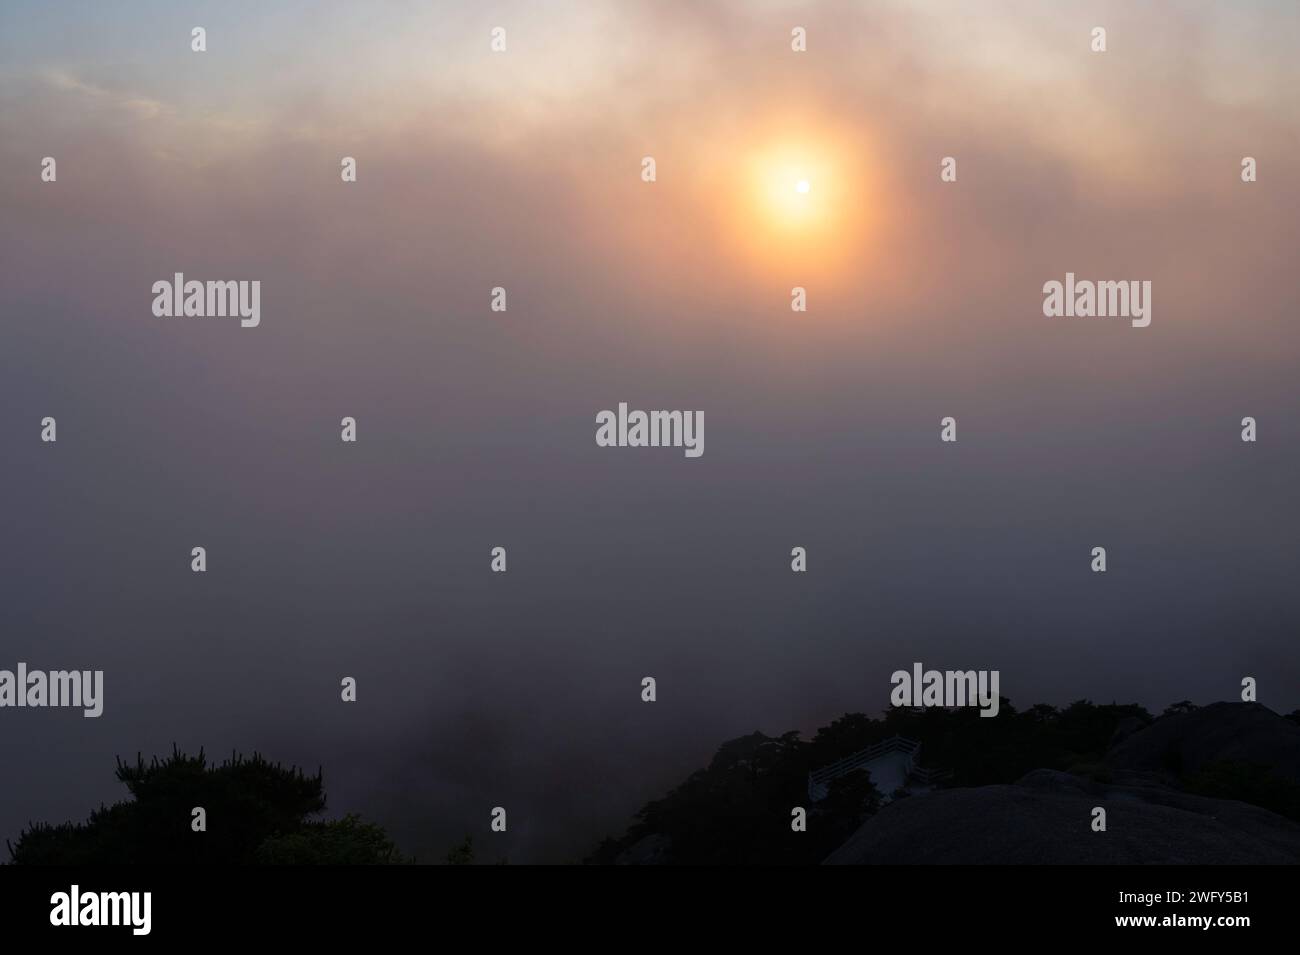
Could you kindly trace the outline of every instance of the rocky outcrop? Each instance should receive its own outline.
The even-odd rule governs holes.
[[[666,836],[659,834],[652,834],[642,838],[619,854],[614,861],[614,865],[665,865],[670,861],[670,841]]]
[[[1150,781],[1150,777],[1121,775],[1115,783],[1103,784],[1052,770],[1036,770],[1013,784],[946,790],[896,801],[882,809],[824,862],[830,864],[1300,864],[1300,825],[1260,808],[1238,802],[1193,796]],[[1095,805],[1107,809],[1107,832],[1094,832],[1090,826]]]
[[[1106,755],[1105,763],[1117,770],[1152,772],[1175,776],[1189,776],[1217,762],[1249,763],[1267,767],[1272,773],[1293,783],[1300,784],[1300,727],[1257,703],[1216,703],[1191,712],[1166,716],[1119,742]]]

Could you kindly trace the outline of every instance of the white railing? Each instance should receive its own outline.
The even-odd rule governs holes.
[[[905,755],[904,776],[924,775],[926,783],[940,777],[932,770],[919,770],[916,765],[921,747],[919,741],[895,735],[831,764],[809,773],[808,791],[811,801],[818,801],[828,796],[830,783],[835,779],[862,768],[874,760],[891,753],[901,753]]]
[[[928,769],[919,767],[915,767],[911,773],[912,778],[923,785],[931,785],[939,781],[947,779],[952,776],[951,770],[935,769]]]

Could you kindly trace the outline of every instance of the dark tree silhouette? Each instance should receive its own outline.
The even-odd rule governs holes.
[[[1183,784],[1188,791],[1213,798],[1241,801],[1262,807],[1296,821],[1300,821],[1300,785],[1276,774],[1268,766],[1244,761],[1218,761],[1207,765],[1184,779]]]
[[[646,804],[624,836],[603,841],[587,862],[657,862],[681,864],[813,864],[821,861],[881,806],[882,797],[864,771],[835,779],[826,798],[812,804],[807,793],[808,772],[828,765],[897,734],[922,742],[921,766],[949,770],[946,786],[972,786],[1013,782],[1036,768],[1079,769],[1095,777],[1106,770],[1098,765],[1121,722],[1152,723],[1152,715],[1139,705],[1099,704],[1080,699],[1061,710],[1041,703],[1019,713],[1007,698],[1002,698],[998,719],[982,718],[976,708],[891,708],[878,720],[862,714],[845,714],[804,741],[796,731],[773,738],[758,732],[723,744],[707,768],[696,772],[664,798]],[[790,831],[791,809],[796,806],[808,808],[807,832]]]
[[[145,762],[139,754],[134,765],[118,760],[116,777],[125,784],[133,799],[95,810],[85,823],[37,824],[24,831],[9,848],[13,863],[75,865],[114,864],[389,863],[401,860],[382,829],[351,816],[334,822],[309,821],[326,807],[322,777],[270,763],[256,753],[249,759],[236,754],[220,765],[209,764],[202,749],[195,758],[175,750],[168,759]],[[207,831],[192,830],[193,811],[197,806],[205,810]]]
[[[472,836],[467,835],[463,841],[449,850],[446,856],[445,863],[449,865],[472,865],[475,861],[475,853]]]
[[[605,840],[588,861],[598,863],[621,861],[626,852],[639,859],[649,857],[678,864],[810,864],[820,860],[857,826],[875,804],[866,794],[869,778],[845,782],[832,806],[810,805],[807,792],[811,745],[792,732],[773,738],[758,732],[723,743],[707,768],[696,772],[668,795],[645,806],[626,835],[618,840]],[[796,806],[808,809],[807,832],[792,831],[792,811]]]
[[[298,831],[285,835],[271,836],[259,845],[255,857],[256,863],[268,865],[348,865],[403,864],[412,861],[403,857],[381,827],[363,821],[356,814],[349,814],[340,820],[305,823]]]

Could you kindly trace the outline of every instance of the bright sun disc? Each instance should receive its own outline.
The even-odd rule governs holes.
[[[875,193],[876,180],[862,131],[825,129],[799,121],[772,121],[770,125],[781,130],[769,139],[761,128],[738,141],[719,155],[718,177],[727,196],[728,230],[749,257],[765,266],[776,266],[802,274],[850,276],[844,264],[875,251],[873,242],[882,205],[868,201]]]

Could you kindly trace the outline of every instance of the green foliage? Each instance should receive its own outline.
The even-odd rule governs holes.
[[[724,743],[706,769],[697,771],[668,795],[645,806],[626,835],[618,840],[605,840],[588,862],[609,863],[643,839],[652,838],[670,848],[669,861],[678,864],[810,864],[821,860],[860,820],[868,799],[862,786],[870,786],[869,780],[845,783],[841,797],[827,810],[809,804],[807,793],[810,747],[795,731],[773,738],[759,732]],[[809,809],[808,831],[800,834],[791,830],[791,809],[799,805]],[[852,812],[853,819],[836,814]]]
[[[472,837],[467,835],[462,843],[452,847],[447,853],[445,861],[446,865],[474,865],[475,854]]]
[[[1289,780],[1273,773],[1269,767],[1256,763],[1237,761],[1220,761],[1206,765],[1183,781],[1187,791],[1212,798],[1236,800],[1255,805],[1300,822],[1300,787]]]
[[[1135,717],[1143,723],[1151,723],[1151,714],[1138,705],[1097,704],[1081,699],[1062,709],[1039,703],[1020,713],[1004,696],[997,718],[982,718],[974,707],[951,710],[935,707],[922,710],[898,708],[887,711],[872,731],[860,731],[873,742],[897,734],[922,742],[921,764],[952,771],[949,785],[972,786],[1013,782],[1036,768],[1064,769],[1076,764],[1099,763],[1119,723],[1127,717]],[[826,765],[849,752],[828,753],[817,765]],[[859,726],[866,717],[854,717]]]
[[[135,764],[118,761],[116,775],[134,799],[94,810],[85,823],[37,824],[24,831],[9,850],[14,863],[74,865],[117,864],[244,864],[287,861],[396,861],[396,852],[380,828],[363,824],[354,817],[332,823],[307,821],[325,809],[322,777],[270,763],[258,754],[249,759],[236,754],[222,764],[209,764],[202,750],[194,758],[175,750],[167,760],[146,762],[138,755]],[[207,832],[194,832],[190,827],[195,806],[207,811]]]
[[[864,822],[880,808],[882,799],[867,770],[863,769],[837,778],[830,783],[827,796],[816,805],[816,821],[820,828],[827,831],[827,838],[837,845],[843,842]]]
[[[402,857],[383,829],[375,824],[365,823],[356,815],[350,814],[340,820],[304,823],[296,832],[269,837],[258,848],[255,856],[257,864],[272,865],[370,865],[401,864],[411,861]]]
[[[827,798],[810,804],[807,793],[807,774],[897,734],[922,742],[921,765],[952,771],[947,785],[971,786],[1013,782],[1034,769],[1085,765],[1093,779],[1107,777],[1101,758],[1121,721],[1131,717],[1150,724],[1152,715],[1138,705],[1099,705],[1083,699],[1062,709],[1040,704],[1020,713],[1003,697],[997,719],[982,718],[974,708],[892,708],[879,720],[860,714],[845,714],[804,741],[795,731],[775,738],[756,733],[723,744],[708,767],[695,773],[665,797],[645,805],[623,837],[604,840],[587,862],[610,863],[625,853],[635,858],[643,847],[654,845],[656,860],[681,864],[809,864],[819,862],[880,808],[881,796],[864,771],[835,779]],[[793,833],[788,825],[794,805],[809,809],[807,833]]]

